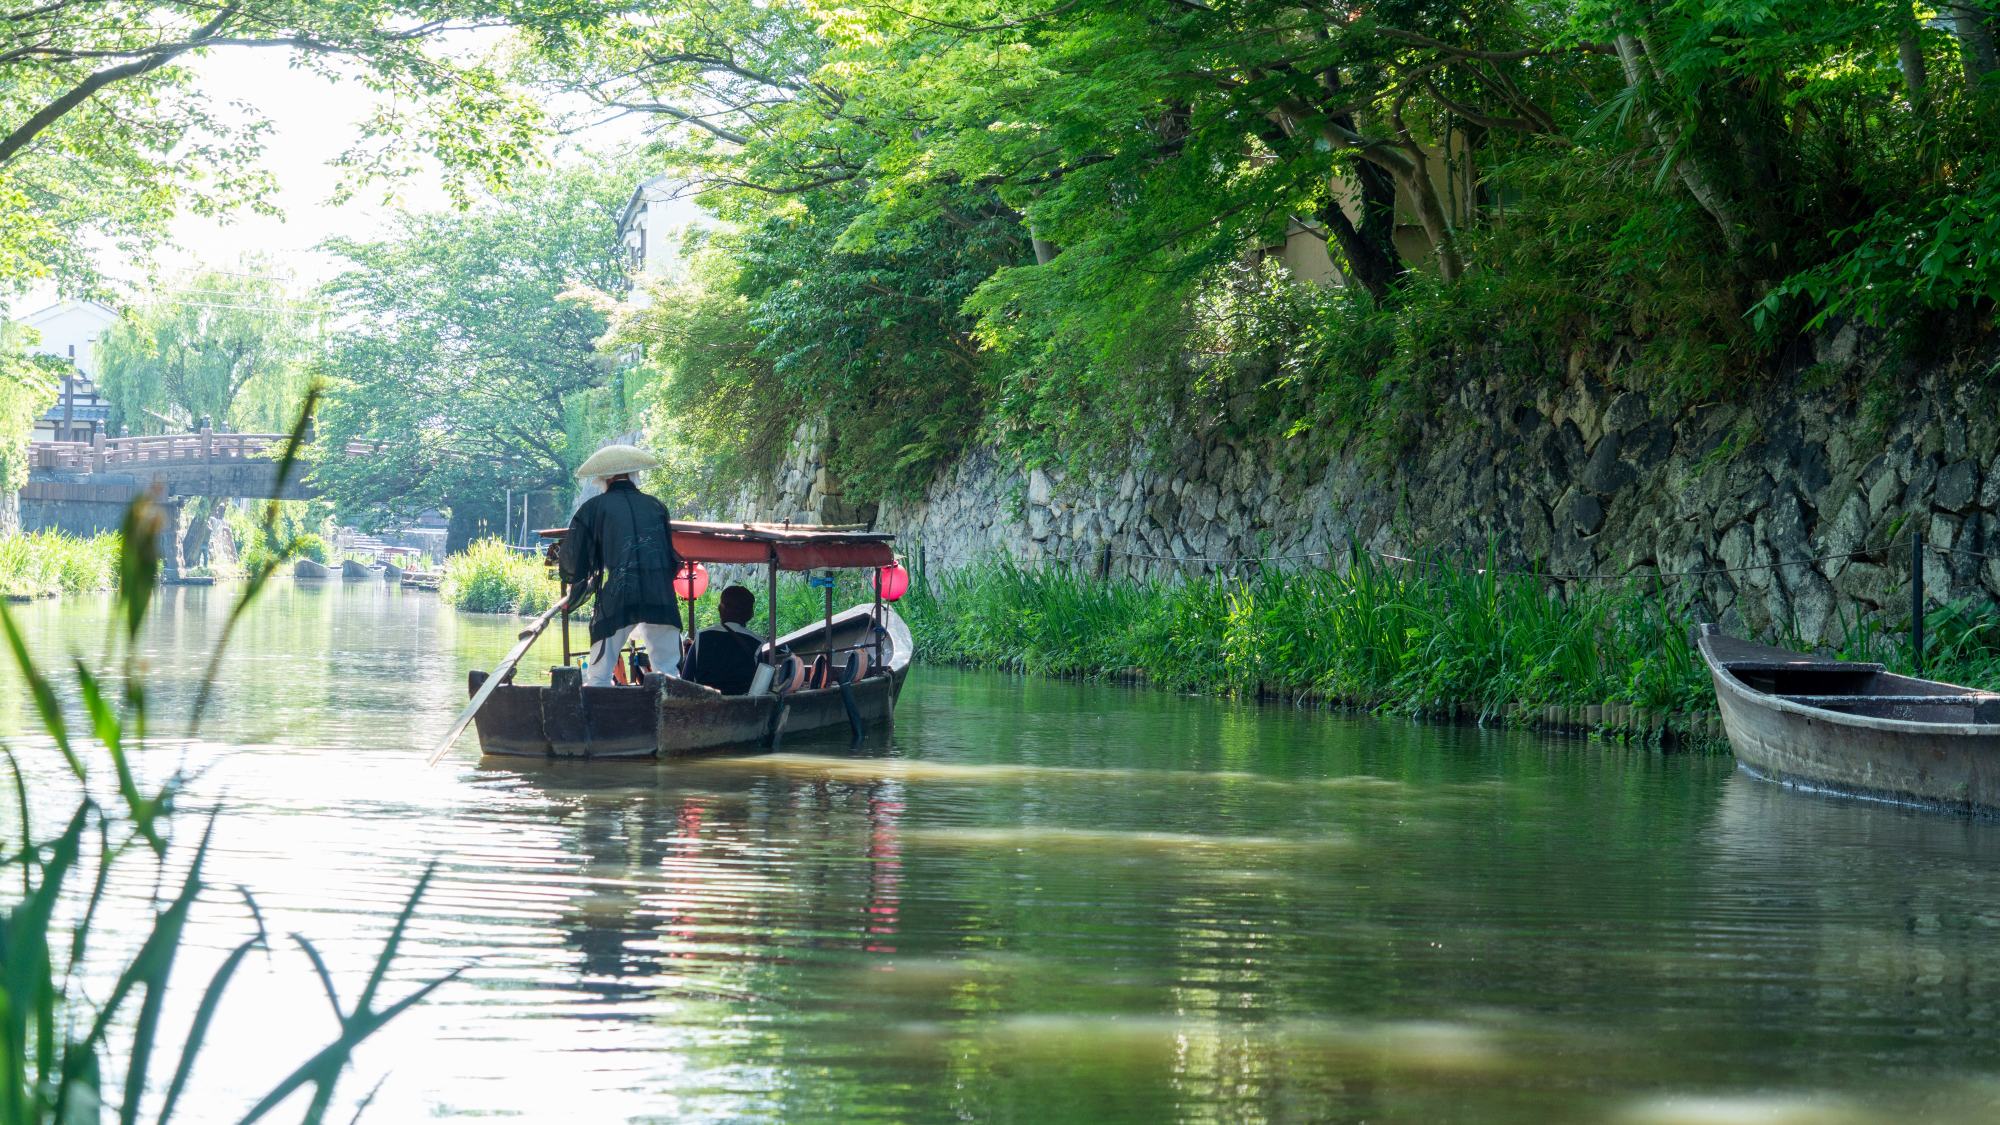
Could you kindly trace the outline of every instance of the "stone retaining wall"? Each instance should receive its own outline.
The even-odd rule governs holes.
[[[1848,386],[1787,396],[1759,407],[1705,404],[1663,410],[1645,395],[1581,376],[1557,391],[1526,398],[1492,383],[1467,386],[1392,465],[1353,450],[1306,462],[1284,448],[1187,437],[1167,453],[1094,468],[1029,468],[999,448],[976,448],[941,472],[921,500],[880,505],[872,515],[938,572],[1000,554],[1031,562],[1068,558],[1110,576],[1204,573],[1252,557],[1288,556],[1268,566],[1347,565],[1351,547],[1397,554],[1436,549],[1483,552],[1491,540],[1505,563],[1572,574],[1705,573],[1679,578],[1726,627],[1828,640],[1854,612],[1904,612],[1911,528],[1920,528],[1937,549],[1926,553],[1925,578],[1932,601],[2000,593],[2000,561],[1965,552],[2000,554],[2000,414],[1975,381],[1934,375],[1915,380],[1889,417],[1867,420]],[[845,521],[871,514],[830,481],[804,426],[781,474],[718,507],[726,513]],[[1873,550],[1877,553],[1774,568],[1768,564]]]

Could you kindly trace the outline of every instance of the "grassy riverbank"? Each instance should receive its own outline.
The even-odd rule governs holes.
[[[107,590],[114,584],[119,554],[119,537],[110,533],[84,538],[57,531],[41,531],[0,538],[0,596],[11,598],[33,598]]]
[[[1001,562],[942,575],[935,594],[918,582],[901,607],[924,660],[1062,676],[1111,677],[1134,675],[1168,689],[1226,696],[1303,698],[1408,714],[1507,717],[1565,727],[1613,726],[1612,709],[1624,725],[1647,729],[1625,713],[1672,717],[1701,734],[1714,704],[1705,673],[1688,637],[1698,612],[1673,589],[1634,583],[1587,587],[1558,596],[1536,575],[1500,574],[1467,560],[1390,565],[1363,559],[1344,574],[1324,569],[1182,582],[1100,581],[1059,566],[1032,570]],[[1937,606],[1928,615],[1928,675],[1980,687],[2000,684],[2000,614],[1990,606]],[[1900,671],[1915,667],[1904,628],[1862,622],[1849,625],[1833,652],[1843,658],[1879,660]]]
[[[445,558],[439,592],[445,603],[465,612],[539,614],[555,603],[562,591],[539,556],[511,550],[496,538],[474,541],[465,552]]]

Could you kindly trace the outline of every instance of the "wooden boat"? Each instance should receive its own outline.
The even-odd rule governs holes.
[[[1695,640],[1712,678],[1726,733],[1741,766],[1750,773],[1793,786],[1965,812],[2000,815],[2000,694],[1889,673],[1881,665],[1817,658],[1724,636],[1713,624],[1703,624]]]
[[[380,580],[383,576],[381,567],[364,564],[351,559],[345,559],[341,565],[341,573],[343,578],[347,580]]]
[[[433,591],[438,589],[442,579],[442,571],[425,572],[412,570],[402,572],[400,584],[403,589],[411,589]]]
[[[745,695],[728,695],[689,681],[652,673],[630,686],[584,687],[570,647],[568,615],[563,615],[564,664],[553,668],[548,686],[501,683],[473,719],[485,754],[569,758],[678,757],[705,750],[744,745],[774,745],[781,739],[836,729],[857,742],[865,730],[890,724],[914,648],[907,625],[882,599],[879,582],[876,601],[833,613],[831,583],[813,579],[826,589],[827,611],[821,622],[782,636],[771,635],[770,619],[779,572],[863,568],[875,570],[896,566],[888,534],[751,524],[674,523],[674,547],[685,563],[762,564],[768,569],[763,608],[769,638],[760,650],[770,686]],[[476,670],[468,677],[468,693],[476,696],[488,677]],[[545,531],[544,537],[560,538],[562,531]]]
[[[400,567],[392,563],[384,563],[381,567],[381,577],[387,582],[400,584],[406,572]]]
[[[333,569],[317,561],[307,558],[299,558],[295,563],[293,571],[294,577],[300,579],[325,579],[333,577],[336,573]]]

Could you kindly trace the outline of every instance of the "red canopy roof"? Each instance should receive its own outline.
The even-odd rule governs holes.
[[[684,560],[718,564],[767,564],[775,561],[779,569],[793,571],[884,567],[896,561],[890,547],[894,537],[891,533],[825,530],[809,526],[790,526],[775,524],[729,523],[674,520],[674,550]],[[567,529],[555,529],[539,532],[544,538],[561,538]]]

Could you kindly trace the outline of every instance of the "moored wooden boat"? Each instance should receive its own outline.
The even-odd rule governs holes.
[[[401,588],[435,591],[439,588],[442,578],[442,571],[412,571],[403,571],[400,581]]]
[[[381,567],[381,577],[387,582],[400,584],[406,572],[400,567],[392,563],[384,563]]]
[[[293,573],[295,578],[306,579],[325,579],[333,577],[336,573],[333,569],[321,563],[309,558],[300,558],[294,563]]]
[[[759,744],[831,729],[849,732],[855,719],[868,729],[889,724],[909,665],[913,645],[906,625],[890,608],[880,608],[881,631],[875,631],[876,607],[863,604],[833,616],[830,647],[825,622],[779,637],[779,650],[807,656],[830,648],[868,654],[866,672],[842,687],[833,672],[827,686],[733,696],[684,680],[654,674],[634,686],[582,687],[579,668],[555,667],[550,685],[501,685],[474,718],[478,737],[486,754],[541,757],[598,758],[677,757],[708,749]],[[487,677],[475,670],[468,678],[468,692],[475,695]],[[871,661],[879,640],[882,664]]]
[[[379,580],[383,577],[382,568],[361,563],[352,559],[347,559],[342,561],[341,572],[343,578],[349,580]]]
[[[1706,623],[1695,640],[1711,674],[1725,731],[1740,765],[1748,772],[1789,785],[1963,812],[2000,815],[2000,693],[1893,674],[1878,664],[1816,658],[1725,636]]]

